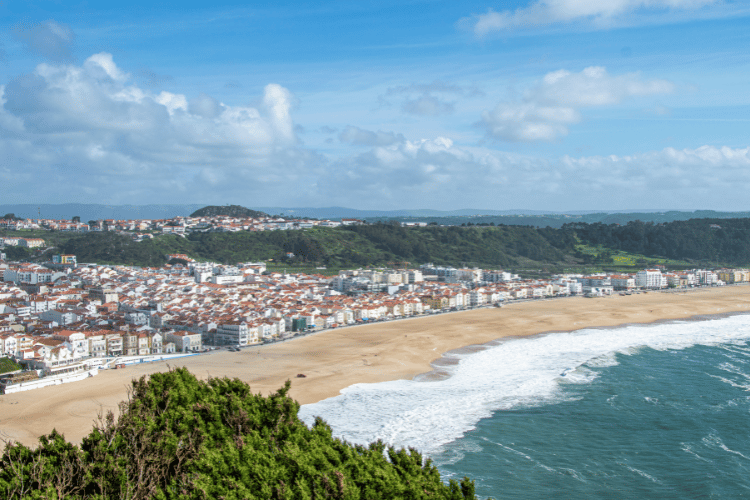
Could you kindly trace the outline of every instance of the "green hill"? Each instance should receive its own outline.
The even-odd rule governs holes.
[[[166,254],[183,253],[193,258],[229,264],[270,259],[285,265],[322,265],[341,268],[374,265],[386,265],[390,262],[408,262],[415,264],[430,262],[449,265],[520,266],[527,264],[573,262],[569,256],[576,242],[573,238],[558,231],[516,226],[486,227],[446,227],[404,228],[396,224],[375,224],[371,225],[282,231],[224,233],[192,233],[185,237],[166,235],[136,243],[130,237],[112,232],[94,233],[73,237],[59,244],[60,252],[76,255],[79,262],[156,266],[166,263]]]
[[[238,205],[226,205],[224,206],[207,206],[193,212],[190,216],[193,217],[211,217],[220,216],[241,217],[258,218],[269,217],[266,213],[249,209]]]
[[[444,265],[510,269],[546,269],[551,272],[576,269],[583,266],[621,271],[634,271],[650,263],[661,263],[674,267],[697,267],[721,265],[745,266],[750,264],[750,219],[694,219],[661,224],[632,222],[625,225],[573,223],[559,229],[524,226],[449,226],[403,227],[394,222],[332,228],[318,227],[300,230],[249,232],[195,232],[185,236],[160,235],[136,244],[130,236],[109,232],[78,235],[59,232],[48,232],[46,236],[56,248],[55,252],[75,254],[80,262],[150,266],[166,264],[168,254],[183,253],[195,259],[229,264],[270,259],[281,267],[298,268],[324,266],[333,269],[386,265],[407,262],[416,265],[428,262]],[[36,255],[37,251],[8,247],[9,258],[50,258]]]

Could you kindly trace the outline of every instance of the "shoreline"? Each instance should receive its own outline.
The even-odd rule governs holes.
[[[562,333],[569,333],[584,330],[605,330],[625,328],[631,326],[646,326],[668,324],[673,324],[681,322],[702,322],[742,315],[749,315],[750,311],[732,311],[710,314],[697,314],[689,317],[679,318],[661,318],[646,322],[633,322],[614,325],[592,325],[574,329],[545,331],[532,334],[501,337],[481,344],[472,344],[447,351],[430,363],[433,369],[416,375],[412,380],[420,382],[438,381],[450,378],[453,373],[443,368],[457,365],[466,356],[515,340],[540,337]]]
[[[521,302],[499,308],[484,308],[415,318],[329,330],[285,342],[259,346],[236,353],[220,351],[181,360],[172,366],[184,366],[201,379],[209,377],[236,377],[249,383],[253,392],[267,394],[276,390],[288,379],[292,380],[291,396],[302,404],[314,403],[338,395],[342,389],[358,383],[375,383],[400,379],[428,380],[450,376],[444,368],[459,361],[457,355],[465,355],[517,338],[573,331],[590,328],[619,328],[630,325],[674,321],[717,319],[725,315],[750,312],[750,286],[727,286],[692,290],[688,293],[655,293],[597,298],[579,297]],[[168,369],[167,362],[155,362],[105,372],[85,381],[20,393],[0,396],[0,438],[35,446],[38,437],[56,428],[72,442],[79,443],[89,432],[99,412],[116,411],[120,401],[126,399],[131,380]],[[295,378],[298,373],[306,374],[306,378]]]

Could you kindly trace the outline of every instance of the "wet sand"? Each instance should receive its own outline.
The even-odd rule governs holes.
[[[254,392],[270,393],[281,387],[288,378],[292,381],[291,396],[304,404],[335,396],[344,388],[356,383],[385,381],[399,379],[432,379],[447,376],[440,368],[456,361],[441,355],[450,351],[471,352],[494,340],[559,331],[569,331],[589,327],[610,327],[631,323],[649,323],[661,320],[682,319],[750,311],[750,286],[729,286],[679,293],[656,293],[598,298],[563,298],[510,304],[501,309],[490,308],[331,330],[281,343],[247,348],[238,353],[222,351],[173,361],[170,366],[185,366],[199,377],[236,377],[249,383]],[[127,389],[134,378],[169,369],[165,361],[132,366],[118,370],[102,370],[98,376],[83,381],[8,395],[0,395],[0,438],[35,445],[39,437],[55,428],[73,442],[78,442],[89,433],[98,413],[116,409],[119,402],[127,398]],[[296,378],[301,372],[307,378]]]

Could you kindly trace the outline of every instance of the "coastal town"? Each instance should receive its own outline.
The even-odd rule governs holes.
[[[0,354],[23,367],[0,376],[0,387],[5,393],[95,376],[99,368],[114,368],[176,356],[195,355],[219,348],[237,350],[250,346],[286,340],[324,330],[483,307],[498,307],[518,301],[574,296],[597,297],[654,290],[688,288],[750,282],[748,269],[686,270],[644,269],[633,274],[558,274],[546,279],[524,279],[506,270],[450,267],[426,264],[413,268],[343,270],[333,277],[320,274],[269,272],[265,262],[250,262],[232,265],[196,261],[184,254],[167,255],[171,263],[158,268],[78,263],[75,255],[55,255],[45,264],[0,261]],[[179,218],[182,225],[162,225],[183,231],[209,222],[212,231],[219,227],[243,227],[239,222],[220,217],[208,221]],[[3,244],[44,248],[43,238],[5,238]],[[101,220],[100,228],[123,228],[123,220],[113,225]],[[258,228],[245,230],[269,230],[265,221]]]
[[[154,237],[154,233],[183,235],[192,232],[223,232],[291,230],[307,229],[314,227],[335,227],[364,223],[360,219],[344,218],[340,220],[323,220],[304,218],[295,218],[279,216],[239,216],[217,215],[200,217],[180,216],[163,219],[133,219],[127,220],[103,219],[81,222],[77,216],[70,220],[62,220],[42,218],[12,218],[8,217],[0,219],[0,230],[8,231],[29,230],[50,230],[82,233],[108,231],[126,232],[137,240]],[[5,245],[29,246],[29,242],[22,238],[5,238]],[[29,248],[44,246],[44,241],[34,238]]]

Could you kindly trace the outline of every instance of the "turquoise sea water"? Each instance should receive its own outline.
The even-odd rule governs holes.
[[[476,480],[478,495],[500,498],[750,498],[750,314],[717,319],[667,323],[556,334],[505,342],[474,354],[460,355],[449,379],[428,381],[402,381],[352,386],[339,397],[303,407],[299,415],[306,420],[317,414],[327,420],[339,436],[356,443],[382,439],[394,445],[417,447],[434,461],[445,478],[469,476]]]
[[[647,348],[628,356],[617,355],[618,366],[592,369],[599,375],[591,384],[564,386],[568,401],[532,407],[521,407],[497,413],[481,421],[463,437],[445,446],[431,456],[446,477],[467,474],[476,479],[480,495],[507,498],[540,498],[545,497],[578,498],[750,498],[750,394],[748,390],[750,370],[750,348],[744,343],[715,346],[697,346],[679,351],[657,351]]]

